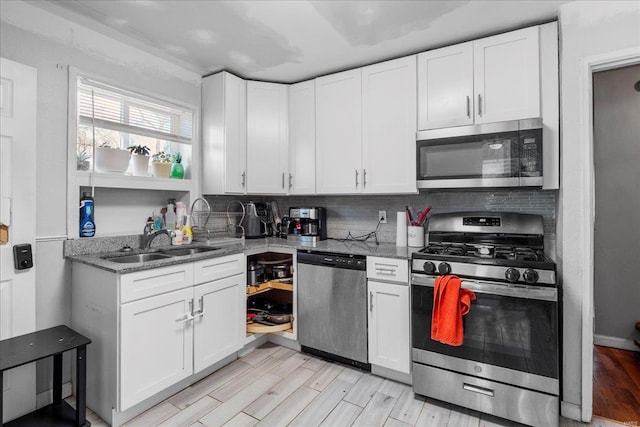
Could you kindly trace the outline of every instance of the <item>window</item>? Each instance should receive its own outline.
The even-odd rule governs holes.
[[[138,145],[148,147],[151,155],[162,151],[173,156],[180,153],[185,171],[190,167],[193,132],[193,110],[188,108],[121,89],[79,76],[77,80],[77,161],[77,170],[92,170],[95,149],[101,147],[125,149]],[[123,173],[131,173],[129,169]]]

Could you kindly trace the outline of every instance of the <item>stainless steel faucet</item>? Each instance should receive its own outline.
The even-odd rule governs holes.
[[[149,232],[146,228],[142,237],[141,246],[142,249],[150,249],[151,243],[158,235],[162,234],[166,234],[169,238],[173,237],[171,231],[164,229],[158,230],[153,232]]]

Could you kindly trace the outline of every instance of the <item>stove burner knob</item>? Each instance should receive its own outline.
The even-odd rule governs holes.
[[[429,261],[425,261],[427,262],[424,262],[423,267],[424,272],[428,274],[433,274],[434,272],[435,274],[436,268],[433,262]]]
[[[525,282],[529,284],[533,284],[537,282],[539,277],[537,271],[530,269],[526,269],[523,275]]]
[[[450,273],[451,271],[451,267],[448,263],[444,262],[443,262],[438,265],[438,272],[443,275],[446,275]]]
[[[510,282],[517,282],[520,277],[520,274],[518,270],[514,268],[508,268],[506,271],[505,275],[506,279]]]

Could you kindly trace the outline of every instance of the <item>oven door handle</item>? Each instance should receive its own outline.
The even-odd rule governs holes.
[[[496,295],[519,298],[523,298],[547,301],[557,301],[557,288],[523,285],[500,284],[462,279],[461,287],[477,293]],[[434,287],[435,281],[434,277],[413,273],[411,283],[412,286]]]

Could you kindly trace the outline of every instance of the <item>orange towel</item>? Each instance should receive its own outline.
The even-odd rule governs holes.
[[[462,316],[469,313],[471,302],[477,298],[472,291],[461,288],[461,280],[456,276],[452,275],[438,276],[435,281],[434,292],[434,300],[432,316],[431,339],[453,346],[461,346],[463,342],[463,336],[464,332],[463,327]]]

